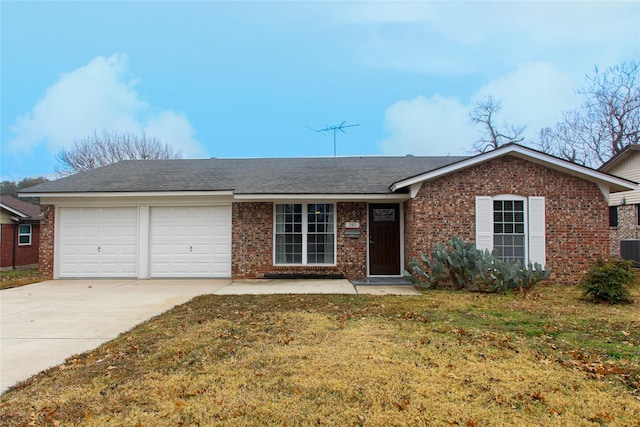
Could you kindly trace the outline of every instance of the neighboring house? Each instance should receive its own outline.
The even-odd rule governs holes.
[[[620,256],[624,254],[624,258],[633,259],[640,264],[640,185],[633,190],[612,194],[609,199],[610,219],[610,252],[612,256]],[[632,144],[616,155],[599,168],[600,171],[638,182],[640,181],[640,144]],[[624,248],[625,253],[621,254],[621,243]]]
[[[497,248],[504,257],[545,264],[553,269],[554,281],[575,282],[594,260],[609,253],[608,193],[633,189],[636,183],[575,164],[514,144],[472,157],[366,157],[243,159],[162,160],[126,161],[25,189],[21,194],[40,197],[43,214],[40,266],[42,275],[55,278],[87,277],[221,277],[244,278],[285,277],[292,275],[340,275],[352,279],[380,276],[400,276],[411,257],[431,251],[434,245],[456,235],[483,248]]]
[[[0,249],[0,269],[9,270],[17,268],[34,268],[38,266],[40,230],[40,210],[39,206],[2,194],[0,198],[0,222],[1,226]]]

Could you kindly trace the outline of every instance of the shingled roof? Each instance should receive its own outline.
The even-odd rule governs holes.
[[[8,208],[13,211],[20,213],[23,220],[40,220],[40,207],[37,205],[5,195],[0,195],[0,203],[4,208]]]
[[[127,192],[221,191],[231,191],[235,194],[391,194],[390,187],[394,182],[452,164],[469,158],[458,156],[424,157],[411,156],[399,157],[384,157],[289,158],[168,160],[129,160],[45,183],[23,190],[24,194]]]

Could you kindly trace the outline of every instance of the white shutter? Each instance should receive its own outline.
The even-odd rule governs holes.
[[[493,246],[493,202],[492,197],[484,196],[476,196],[475,203],[476,213],[475,217],[476,221],[476,247],[482,250],[487,249],[492,252]]]
[[[533,196],[529,198],[529,211],[529,261],[532,263],[539,263],[544,267],[546,264],[546,259],[545,212],[545,197],[533,197]]]

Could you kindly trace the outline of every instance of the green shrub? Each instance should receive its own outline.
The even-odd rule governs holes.
[[[586,274],[580,284],[584,293],[584,297],[592,300],[597,303],[601,303],[618,304],[631,302],[630,287],[635,284],[636,277],[631,267],[631,262],[614,259],[605,260],[599,259],[595,263]]]
[[[472,244],[454,236],[446,244],[442,243],[437,244],[430,257],[421,253],[419,259],[415,257],[409,264],[410,272],[405,270],[404,275],[410,278],[414,284],[427,289],[437,288],[443,283],[450,283],[454,289],[463,289],[468,291],[485,292],[504,292],[511,289],[521,288],[530,289],[538,282],[549,277],[551,273],[550,269],[545,269],[539,264],[530,264],[526,267],[518,261],[505,261],[498,258],[497,251],[479,250]]]

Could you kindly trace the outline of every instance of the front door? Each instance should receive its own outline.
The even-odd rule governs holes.
[[[401,273],[400,268],[400,213],[399,204],[395,203],[387,203],[383,204],[369,204],[369,275],[398,275]]]

